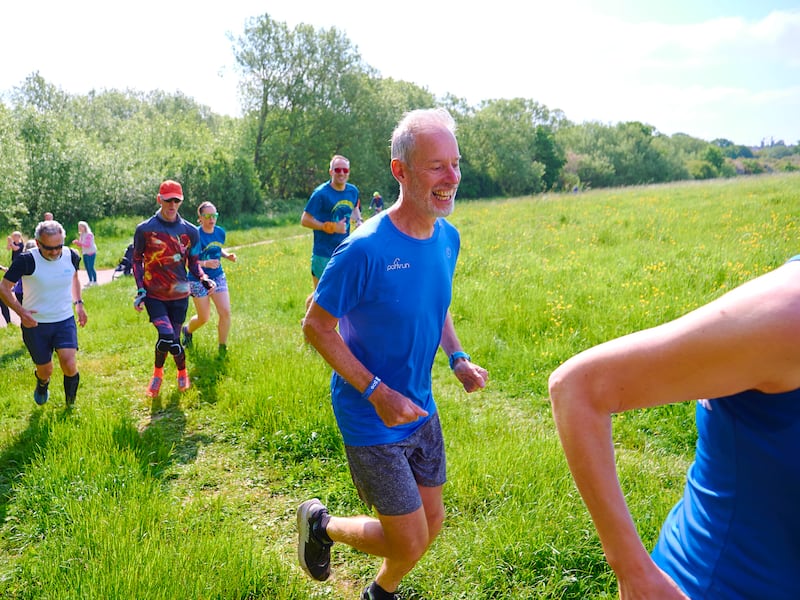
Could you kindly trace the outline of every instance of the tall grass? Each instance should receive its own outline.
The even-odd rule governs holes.
[[[233,326],[227,359],[217,357],[214,320],[196,333],[188,361],[194,388],[179,395],[169,362],[161,398],[149,403],[142,394],[152,366],[155,335],[145,316],[130,308],[135,286],[129,277],[84,292],[90,324],[79,332],[81,385],[75,410],[65,412],[58,368],[46,407],[34,406],[32,367],[16,327],[1,329],[3,385],[0,398],[0,598],[246,599],[356,598],[380,561],[337,545],[333,548],[334,578],[322,584],[308,580],[296,564],[294,509],[304,498],[318,496],[337,514],[364,511],[352,486],[329,402],[329,368],[303,340],[299,325],[311,280],[309,272],[310,234],[296,225],[230,229],[230,244],[248,244],[268,238],[275,242],[238,247],[239,262],[226,266],[233,304]],[[768,177],[459,204],[451,220],[462,232],[462,253],[456,277],[452,311],[464,347],[492,376],[486,391],[465,395],[440,355],[434,369],[434,384],[447,442],[449,483],[444,487],[448,518],[440,538],[401,586],[407,599],[614,598],[617,591],[589,519],[570,479],[550,415],[545,383],[552,369],[571,355],[598,342],[671,319],[776,266],[796,252],[799,176]],[[680,495],[684,472],[693,455],[694,429],[690,403],[617,416],[614,424],[621,478],[643,538],[651,546],[667,511]],[[108,245],[124,248],[130,227],[99,224]]]

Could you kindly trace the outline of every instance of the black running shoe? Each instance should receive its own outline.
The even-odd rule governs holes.
[[[372,594],[371,589],[371,584],[365,588],[360,596],[360,600],[376,600],[376,597]],[[393,592],[391,595],[392,600],[400,600],[400,596]]]
[[[188,326],[184,325],[182,328],[182,337],[183,335],[182,343],[184,347],[188,348],[192,347],[192,342],[193,334],[188,331]]]
[[[312,578],[319,581],[324,581],[328,579],[331,573],[330,564],[330,549],[333,544],[320,541],[313,531],[315,524],[319,522],[322,517],[327,514],[327,509],[317,498],[303,502],[298,508],[297,513],[298,541],[298,556],[300,564],[304,571]]]
[[[34,399],[37,405],[44,405],[48,401],[49,397],[49,380],[44,382],[41,381],[35,373],[36,382],[37,380],[36,386],[34,392]]]

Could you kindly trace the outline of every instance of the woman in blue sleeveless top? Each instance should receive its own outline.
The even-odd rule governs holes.
[[[795,576],[800,569],[800,363],[800,262],[797,258],[672,322],[598,345],[566,361],[550,377],[550,393],[555,420],[572,474],[595,524],[608,562],[617,575],[620,598],[789,600],[799,597]],[[623,411],[698,399],[696,411],[698,434],[695,460],[689,469],[683,496],[667,517],[652,555],[644,548],[626,504],[616,472],[610,415]]]

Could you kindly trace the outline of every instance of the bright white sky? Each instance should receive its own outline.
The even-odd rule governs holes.
[[[573,122],[643,121],[668,136],[679,132],[703,139],[726,138],[739,144],[756,145],[771,138],[793,144],[800,142],[800,0],[671,0],[665,3],[636,0],[557,0],[546,4],[529,0],[493,0],[478,2],[418,0],[390,3],[377,0],[228,0],[216,4],[185,0],[147,0],[112,2],[105,0],[34,0],[5,3],[0,18],[0,93],[5,94],[36,70],[50,83],[73,95],[112,89],[179,91],[220,113],[238,115],[237,78],[228,34],[240,35],[248,18],[266,14],[293,27],[299,23],[343,31],[365,60],[383,76],[413,82],[440,97],[450,92],[476,106],[482,100],[522,97],[561,111]]]

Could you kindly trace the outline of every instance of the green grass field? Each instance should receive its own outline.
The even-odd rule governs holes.
[[[0,394],[0,597],[11,599],[354,599],[374,574],[380,560],[335,545],[333,578],[324,584],[310,581],[297,565],[294,516],[297,503],[316,495],[336,514],[365,511],[351,483],[329,399],[329,368],[303,340],[299,324],[312,281],[309,275],[310,233],[298,225],[266,226],[229,226],[229,245],[240,245],[237,264],[226,264],[233,306],[233,327],[226,360],[217,357],[214,321],[196,333],[187,359],[195,387],[183,395],[176,391],[174,364],[168,361],[161,399],[149,403],[142,394],[151,372],[155,332],[144,316],[131,308],[135,284],[128,277],[83,292],[90,323],[79,332],[81,385],[75,410],[64,411],[60,371],[56,367],[49,404],[39,409],[32,400],[33,368],[16,327],[0,329],[3,384]],[[570,356],[596,343],[671,319],[776,266],[797,252],[800,176],[784,175],[459,204],[451,220],[462,233],[462,252],[456,276],[452,312],[464,348],[491,373],[486,390],[467,396],[440,355],[434,369],[434,390],[441,413],[448,453],[447,518],[442,535],[400,588],[404,599],[616,598],[616,584],[565,463],[551,418],[546,385],[550,371]],[[651,547],[665,514],[680,495],[695,436],[690,403],[617,416],[615,430],[621,479],[645,543]],[[104,252],[97,266],[113,267],[127,244],[135,221],[93,224]]]

